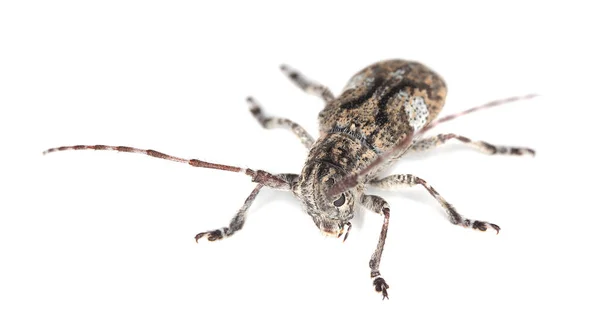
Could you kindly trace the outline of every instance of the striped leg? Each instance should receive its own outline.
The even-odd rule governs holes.
[[[232,219],[228,227],[224,227],[220,229],[200,233],[195,236],[196,242],[203,237],[206,237],[210,241],[214,241],[229,237],[243,228],[246,219],[246,215],[250,207],[261,189],[264,185],[258,184],[247,198],[243,205]],[[292,183],[297,181],[298,175],[294,174],[282,174],[277,176]]]
[[[245,222],[247,212],[250,207],[258,194],[263,185],[258,184],[251,193],[245,201],[243,205],[237,213],[232,219],[230,223],[229,227],[224,227],[220,229],[206,232],[199,233],[195,237],[196,243],[201,237],[206,237],[210,241],[214,241],[222,239],[225,237],[229,237],[239,230],[241,230]]]
[[[417,141],[411,146],[410,151],[425,151],[439,147],[451,139],[455,139],[471,146],[483,153],[494,155],[492,154],[507,155],[535,155],[535,151],[533,149],[522,147],[512,147],[495,145],[482,141],[475,141],[463,136],[450,133],[448,134],[440,134],[435,136],[422,139]]]
[[[292,131],[301,141],[304,146],[309,149],[313,146],[314,140],[310,134],[302,127],[296,123],[286,118],[266,117],[261,108],[252,97],[248,97],[247,100],[249,107],[251,113],[263,127],[267,129],[278,128],[286,128]]]
[[[380,263],[389,225],[390,211],[388,203],[381,197],[373,195],[363,195],[361,197],[360,202],[364,207],[376,213],[384,216],[384,220],[379,239],[376,249],[372,255],[369,264],[371,271],[370,275],[373,280],[373,284],[376,291],[382,293],[383,299],[387,298],[389,299],[387,291],[389,286],[380,274],[379,269]]]
[[[280,68],[290,79],[296,85],[309,94],[321,97],[326,103],[333,100],[334,97],[330,90],[325,86],[321,84],[309,80],[297,71],[285,65],[281,65]]]
[[[399,175],[393,175],[380,179],[376,179],[369,182],[369,185],[382,189],[391,190],[397,189],[403,187],[411,187],[417,185],[421,185],[434,197],[447,213],[450,221],[455,225],[482,231],[485,231],[490,228],[494,229],[498,234],[500,230],[499,226],[488,222],[468,219],[459,214],[454,207],[449,203],[432,187],[424,180],[416,176],[408,174],[401,174]]]

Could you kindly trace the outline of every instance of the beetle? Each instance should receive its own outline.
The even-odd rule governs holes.
[[[259,104],[251,97],[247,98],[250,112],[264,128],[286,128],[292,131],[309,151],[305,164],[299,174],[275,174],[270,172],[177,157],[149,149],[140,149],[126,146],[84,145],[65,146],[48,149],[43,154],[67,150],[111,150],[141,154],[195,166],[247,174],[257,184],[227,227],[197,234],[195,239],[219,240],[232,235],[243,228],[249,208],[263,187],[291,191],[301,203],[320,231],[327,236],[342,237],[346,241],[357,204],[383,216],[383,223],[377,245],[369,261],[370,274],[375,290],[387,299],[389,286],[380,274],[380,262],[386,239],[390,217],[390,206],[382,197],[365,193],[367,187],[390,189],[420,185],[426,189],[445,210],[452,224],[481,231],[492,229],[499,233],[500,226],[489,222],[465,218],[427,182],[418,176],[407,174],[398,174],[380,178],[379,173],[407,153],[433,149],[454,138],[486,154],[535,155],[531,148],[499,146],[450,133],[422,138],[424,133],[439,124],[479,110],[514,101],[534,98],[534,94],[493,101],[450,116],[435,120],[444,105],[447,89],[445,82],[436,72],[418,62],[401,60],[386,60],[368,66],[352,76],[339,96],[335,97],[327,87],[308,79],[297,71],[285,65],[280,68],[296,85],[306,92],[320,97],[326,105],[318,115],[320,135],[316,141],[303,127],[289,119],[267,116]]]

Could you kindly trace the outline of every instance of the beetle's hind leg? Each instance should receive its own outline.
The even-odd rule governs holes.
[[[483,153],[492,155],[496,154],[501,155],[529,155],[534,156],[536,152],[532,149],[524,147],[516,147],[495,145],[482,141],[474,141],[469,138],[451,133],[447,134],[442,134],[418,140],[413,143],[409,150],[412,152],[418,152],[427,151],[438,147],[446,143],[448,140],[455,139],[472,147]]]
[[[332,94],[330,89],[323,85],[308,79],[300,73],[286,65],[281,65],[280,68],[284,74],[286,74],[290,80],[304,91],[309,94],[321,97],[326,103],[330,101],[334,100],[334,95]]]
[[[469,219],[465,218],[432,187],[424,180],[416,176],[408,174],[400,174],[398,175],[393,175],[380,179],[376,179],[369,182],[369,185],[382,189],[392,190],[404,187],[411,187],[417,185],[421,185],[433,196],[444,209],[448,215],[449,220],[455,225],[461,226],[467,228],[471,228],[475,230],[484,231],[492,229],[499,233],[500,227],[495,224],[483,221]]]

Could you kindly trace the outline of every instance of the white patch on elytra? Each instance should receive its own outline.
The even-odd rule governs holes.
[[[365,74],[358,74],[354,76],[353,76],[346,85],[343,90],[344,91],[352,89],[355,89],[360,86],[368,86],[372,84],[374,80],[372,77],[366,78],[365,79]]]
[[[404,105],[405,112],[407,116],[409,123],[415,132],[416,132],[423,128],[427,121],[429,113],[426,103],[422,97],[411,97],[405,92],[403,91],[399,93],[400,97],[406,98]]]
[[[405,75],[405,70],[403,69],[399,69],[395,71],[390,75],[395,79],[400,80],[402,80],[404,73]]]

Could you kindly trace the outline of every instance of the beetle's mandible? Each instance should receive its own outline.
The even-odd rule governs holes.
[[[196,241],[204,237],[211,241],[219,240],[232,235],[244,226],[247,211],[263,186],[291,191],[303,206],[321,232],[326,235],[347,238],[356,206],[360,205],[383,216],[383,224],[378,243],[369,261],[370,273],[375,290],[387,299],[389,286],[380,274],[380,262],[387,234],[390,217],[390,207],[382,197],[365,193],[367,187],[390,189],[420,185],[426,189],[445,210],[452,224],[481,231],[492,229],[499,233],[500,227],[492,223],[465,218],[428,183],[415,175],[401,174],[380,178],[377,174],[406,153],[433,149],[454,138],[486,154],[535,155],[530,148],[500,146],[450,133],[422,138],[424,133],[439,124],[482,109],[510,102],[532,98],[533,94],[494,101],[459,113],[435,120],[443,107],[447,91],[445,82],[438,74],[420,63],[401,60],[389,60],[376,63],[365,68],[351,78],[339,96],[335,97],[327,87],[309,80],[298,72],[286,66],[281,66],[281,70],[300,88],[323,99],[326,105],[319,115],[319,136],[316,141],[298,124],[288,119],[266,116],[253,98],[247,99],[251,113],[265,129],[284,127],[292,131],[309,151],[308,157],[300,174],[274,174],[269,172],[176,157],[156,151],[123,146],[93,145],[64,146],[48,149],[44,153],[67,150],[109,150],[137,153],[200,167],[243,173],[251,177],[257,185],[226,228],[196,234]]]

